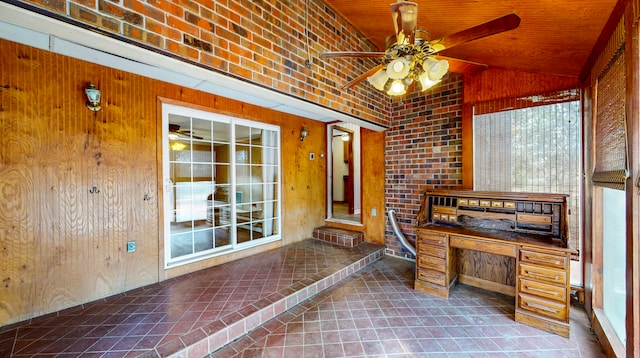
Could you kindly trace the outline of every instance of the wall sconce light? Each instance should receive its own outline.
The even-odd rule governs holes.
[[[341,136],[342,141],[346,142],[350,140],[350,137],[348,133],[343,133]]]
[[[86,104],[87,108],[88,108],[93,111],[99,111],[101,108],[100,98],[101,96],[101,91],[95,87],[93,83],[90,83],[86,89],[85,87],[85,93],[87,97],[87,100]]]
[[[303,127],[300,133],[300,141],[304,141],[307,137],[309,133],[308,132],[306,128],[304,127]]]

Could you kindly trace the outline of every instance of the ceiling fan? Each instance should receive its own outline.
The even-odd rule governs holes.
[[[325,52],[320,54],[320,59],[326,59],[347,57],[358,58],[379,58],[381,63],[347,83],[342,88],[347,89],[352,87],[366,79],[378,90],[383,91],[392,96],[404,95],[415,82],[419,83],[422,91],[430,88],[441,81],[442,77],[449,71],[460,73],[469,72],[488,67],[483,64],[437,55],[442,51],[464,43],[518,28],[520,21],[520,17],[514,13],[506,15],[473,27],[431,41],[429,32],[417,28],[418,3],[400,0],[390,5],[394,23],[395,33],[387,38],[386,48],[385,52],[365,52],[349,51]]]
[[[180,125],[176,124],[169,124],[169,135],[170,139],[186,138],[203,139],[203,137],[195,135],[192,131],[180,129]],[[174,136],[174,138],[170,137]]]

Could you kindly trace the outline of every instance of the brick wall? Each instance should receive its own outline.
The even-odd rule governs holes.
[[[385,181],[385,191],[386,209],[395,209],[400,229],[413,244],[415,238],[412,227],[419,210],[423,191],[427,189],[444,189],[461,188],[462,181],[462,76],[450,74],[448,79],[425,94],[418,92],[411,93],[407,98],[401,101],[394,101],[391,105],[391,123],[385,139],[386,176]],[[387,254],[405,257],[412,257],[410,253],[401,246],[387,221],[386,230],[386,238]]]
[[[387,125],[389,116],[388,100],[369,85],[362,84],[349,91],[341,91],[341,86],[376,64],[370,59],[344,59],[318,60],[318,54],[323,51],[376,51],[377,49],[336,12],[320,0],[182,0],[178,1],[158,0],[141,1],[137,0],[32,0],[23,2],[137,42],[202,64],[218,71],[240,77],[254,83],[364,119]],[[304,66],[310,57],[312,66]],[[306,13],[307,4],[309,8],[308,17]]]

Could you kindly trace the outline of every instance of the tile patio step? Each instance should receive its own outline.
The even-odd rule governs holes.
[[[297,305],[348,278],[365,267],[381,259],[384,255],[384,246],[367,243],[363,243],[358,249],[366,252],[362,257],[352,262],[343,262],[314,275],[295,282],[285,289],[272,294],[221,318],[217,321],[183,336],[179,340],[159,347],[154,351],[149,352],[143,357],[180,357],[187,358],[196,357],[200,358],[242,337],[282,313],[291,309]]]
[[[354,247],[365,241],[364,240],[364,233],[359,231],[355,231],[343,229],[327,226],[321,226],[313,230],[313,238],[332,243],[338,245],[348,247]]]

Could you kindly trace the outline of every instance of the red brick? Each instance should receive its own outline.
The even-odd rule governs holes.
[[[199,52],[192,48],[182,44],[175,42],[176,41],[166,40],[166,49],[172,52],[180,55],[186,58],[190,59],[197,60],[199,56]]]
[[[30,2],[58,13],[66,15],[66,1],[64,0],[37,0],[39,1],[28,0],[28,2]]]
[[[146,19],[145,23],[145,27],[148,31],[159,35],[179,42],[182,38],[182,33],[176,30],[162,24],[154,21],[150,19]]]

